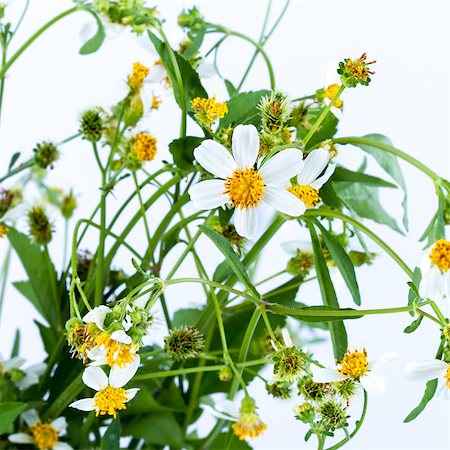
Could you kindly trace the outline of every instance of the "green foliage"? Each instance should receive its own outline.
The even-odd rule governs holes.
[[[331,138],[336,134],[337,130],[338,120],[334,114],[329,113],[322,122],[317,130],[314,134],[310,139],[306,145],[307,150],[318,144]],[[303,139],[308,133],[309,129],[317,120],[322,113],[326,107],[310,107],[308,109],[306,119],[309,126],[308,128],[297,128],[297,139]]]
[[[203,140],[202,138],[189,136],[182,138],[176,139],[169,144],[169,150],[173,157],[173,161],[180,169],[189,171],[193,169],[193,164],[194,158],[193,153],[194,149],[200,145]]]
[[[120,448],[121,426],[119,416],[118,418],[113,419],[107,429],[101,441],[100,450],[119,450]]]
[[[437,388],[438,380],[434,379],[427,382],[425,390],[422,398],[420,402],[417,407],[412,410],[404,420],[406,423],[411,421],[415,419],[419,415],[423,412],[428,403],[434,396]]]
[[[2,402],[0,410],[0,435],[6,432],[8,432],[12,424],[22,411],[26,408],[27,404],[20,402]]]
[[[87,55],[96,52],[102,45],[105,39],[105,33],[104,28],[102,22],[95,12],[89,9],[85,9],[86,11],[91,13],[95,20],[97,25],[97,30],[94,36],[85,42],[80,49],[79,53],[83,55]]]

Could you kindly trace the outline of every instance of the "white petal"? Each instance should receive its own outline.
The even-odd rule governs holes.
[[[239,168],[246,168],[253,167],[256,161],[259,151],[259,136],[256,127],[253,125],[239,125],[233,130],[232,141],[232,149],[234,158]]]
[[[368,363],[368,368],[371,370],[376,369],[382,366],[396,358],[397,358],[397,353],[395,352],[387,352],[380,357]]]
[[[106,364],[106,358],[107,352],[106,348],[102,346],[102,347],[97,346],[92,349],[87,351],[87,355],[89,359],[95,362],[94,366],[95,365],[102,365]]]
[[[283,249],[287,254],[295,256],[298,250],[311,253],[313,252],[312,245],[309,241],[301,240],[294,240],[290,241],[287,241],[280,244]]]
[[[443,383],[438,390],[437,393],[438,398],[445,401],[449,401],[450,399],[450,389],[445,385],[447,384]]]
[[[431,264],[429,256],[429,252],[425,252],[427,253],[423,253],[421,257],[419,266],[422,273],[422,279],[424,275],[430,268],[431,266]]]
[[[39,416],[36,410],[35,409],[31,409],[27,411],[26,411],[21,415],[23,420],[25,421],[29,428],[30,427],[31,427],[40,421]]]
[[[200,78],[210,78],[216,75],[217,73],[215,68],[213,64],[206,62],[202,61],[199,65],[197,69],[197,73],[199,74]]]
[[[126,390],[126,391],[128,399],[127,401],[128,401],[132,400],[140,389],[138,388],[133,388]]]
[[[30,374],[26,374],[23,378],[16,382],[15,383],[19,390],[25,390],[27,389],[31,386],[38,383],[39,382],[39,378],[36,374],[32,373],[28,373]]]
[[[318,178],[310,184],[311,187],[317,190],[318,190],[327,182],[334,172],[336,166],[334,164],[330,164],[326,169],[323,175]]]
[[[423,361],[410,363],[405,366],[405,376],[410,379],[427,381],[438,378],[445,374],[449,366],[446,362],[435,359]]]
[[[83,321],[86,323],[95,323],[100,330],[103,330],[103,326],[106,315],[111,312],[110,308],[104,305],[103,305],[96,307],[91,310],[83,317]]]
[[[130,381],[137,371],[139,367],[140,363],[140,358],[137,354],[132,363],[129,364],[122,368],[116,367],[112,368],[109,375],[109,384],[111,387],[118,388],[122,387]]]
[[[27,373],[33,373],[39,377],[40,376],[46,371],[47,367],[48,366],[44,363],[36,363],[38,364],[34,364],[28,367],[26,370]]]
[[[294,347],[294,345],[289,332],[287,328],[285,327],[281,329],[283,340],[286,347],[290,347],[288,348]]]
[[[233,418],[238,418],[240,414],[240,407],[236,401],[234,401],[227,399],[222,399],[215,402],[214,407],[215,410],[220,413],[223,413]]]
[[[266,191],[263,200],[263,202],[267,204],[273,208],[283,213],[293,217],[297,217],[302,215],[306,210],[305,206],[296,196],[284,189],[275,187],[266,187]]]
[[[426,273],[423,277],[420,284],[419,289],[419,293],[421,297],[425,299],[429,298],[433,300],[441,300],[444,296],[445,284],[445,280],[444,276],[437,267],[433,266]]]
[[[310,185],[321,173],[326,166],[329,160],[329,153],[324,149],[321,148],[314,150],[309,154],[304,162],[303,168],[298,176],[298,185]]]
[[[17,356],[16,356],[2,363],[2,368],[5,373],[10,371],[11,370],[16,368],[20,368],[25,362],[25,359],[21,357]]]
[[[324,383],[342,381],[348,378],[348,377],[341,374],[337,369],[333,369],[321,368],[315,366],[311,368],[313,375],[313,381],[317,383]]]
[[[293,148],[289,148],[278,153],[271,158],[259,169],[259,173],[261,174],[266,185],[285,187],[291,178],[298,174],[299,169],[298,169],[302,161],[302,153],[299,149]]]
[[[108,378],[105,373],[100,367],[94,366],[88,366],[84,371],[82,377],[84,383],[89,387],[97,391],[104,389],[108,386]]]
[[[202,405],[202,406],[204,410],[209,412],[212,416],[218,419],[221,419],[231,421],[237,421],[238,419],[238,415],[237,417],[233,417],[229,415],[218,411],[209,405],[203,404]]]
[[[258,232],[258,217],[257,206],[256,208],[242,209],[236,208],[233,216],[234,220],[234,224],[237,232],[240,236],[250,239],[254,238]]]
[[[8,440],[13,443],[21,443],[25,444],[29,443],[33,443],[33,439],[30,435],[23,433],[16,433],[8,436]]]
[[[445,287],[444,291],[447,298],[448,299],[450,300],[450,271],[449,271],[444,274],[445,283]]]
[[[202,142],[194,151],[194,156],[198,163],[206,170],[219,178],[224,179],[231,176],[237,167],[236,163],[229,151],[224,146],[210,139]]]
[[[145,78],[145,82],[152,83],[160,83],[164,80],[167,75],[167,73],[162,64],[154,64],[150,70],[149,75]]]
[[[385,390],[385,382],[384,378],[379,375],[375,374],[371,372],[368,372],[360,378],[360,382],[364,389],[369,393],[377,395],[382,394]]]
[[[72,447],[68,444],[67,443],[58,441],[53,448],[53,450],[73,450],[73,447]]]
[[[94,403],[94,399],[92,398],[84,398],[86,399],[81,399],[71,403],[69,407],[75,408],[82,411],[91,411],[95,409]]]
[[[228,201],[228,195],[224,194],[225,188],[223,180],[206,180],[201,182],[200,182],[190,188],[188,192],[195,207],[201,210],[212,209],[222,206]]]
[[[58,418],[51,422],[51,426],[59,433],[57,434],[61,434],[66,430],[67,426],[67,422],[65,418],[66,417],[58,417]]]
[[[117,330],[110,334],[111,339],[120,343],[127,344],[131,344],[132,342],[132,340],[130,336],[128,336],[124,330]]]

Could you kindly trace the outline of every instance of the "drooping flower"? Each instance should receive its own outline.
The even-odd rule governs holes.
[[[419,362],[408,363],[405,368],[405,376],[411,379],[423,381],[427,381],[437,379],[444,382],[438,391],[438,395],[443,398],[450,399],[450,364],[444,361],[436,359],[432,359]]]
[[[296,183],[288,188],[288,191],[300,199],[303,208],[302,215],[308,208],[312,208],[317,206],[321,200],[318,191],[329,179],[333,173],[335,168],[333,164],[328,164],[331,155],[323,148],[318,148],[310,153],[300,164]]]
[[[422,298],[435,300],[439,300],[445,297],[450,298],[450,241],[442,239],[439,239],[427,253],[422,256],[421,267],[422,277],[419,288],[419,293]]]
[[[240,125],[235,128],[232,139],[233,155],[223,146],[212,140],[206,140],[194,150],[195,159],[205,169],[218,178],[197,183],[188,191],[195,206],[200,209],[213,209],[229,203],[234,207],[234,224],[239,235],[251,239],[257,234],[259,223],[259,209],[261,205],[265,204],[281,212],[295,217],[301,215],[304,211],[301,204],[296,197],[285,189],[291,179],[297,172],[297,167],[301,164],[302,151],[293,148],[282,151],[270,158],[266,163],[255,169],[259,150],[259,137],[256,128],[252,125]]]
[[[348,350],[344,357],[334,369],[319,368],[315,366],[311,367],[313,374],[313,381],[317,383],[326,383],[337,382],[349,379],[353,379],[360,382],[364,389],[369,393],[380,394],[384,392],[385,388],[385,380],[379,375],[372,372],[396,357],[396,353],[390,352],[386,353],[376,360],[368,361],[367,352],[364,348],[362,352],[356,350],[352,352]]]
[[[0,374],[6,375],[16,386],[20,390],[24,390],[33,385],[38,383],[40,377],[45,371],[47,366],[43,363],[34,364],[25,368],[22,367],[25,363],[25,359],[17,356],[7,360],[2,360],[0,357]]]
[[[117,411],[126,409],[126,403],[135,397],[140,388],[125,389],[123,388],[132,378],[135,374],[140,364],[140,359],[138,356],[132,363],[123,368],[117,368],[115,367],[110,370],[109,377],[100,367],[94,366],[88,366],[84,371],[82,376],[84,384],[98,392],[91,398],[86,398],[78,400],[68,406],[84,411],[96,411],[96,415],[108,415],[116,417]]]
[[[67,423],[65,417],[60,417],[52,421],[41,421],[37,412],[33,409],[25,411],[21,416],[29,429],[29,433],[16,433],[8,436],[8,440],[13,443],[20,444],[32,444],[37,448],[41,450],[47,449],[58,450],[72,450],[72,448],[69,444],[59,441],[60,436],[64,435],[67,427]]]

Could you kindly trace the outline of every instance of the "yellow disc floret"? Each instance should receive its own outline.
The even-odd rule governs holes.
[[[251,413],[245,413],[241,414],[238,421],[232,425],[234,432],[239,438],[240,440],[244,440],[247,438],[254,438],[260,435],[267,427],[267,425],[263,423],[255,412]]]
[[[436,241],[430,253],[429,257],[431,261],[436,267],[446,273],[450,268],[450,241],[445,240],[441,239]]]
[[[56,429],[48,422],[39,422],[34,425],[30,427],[31,432],[34,445],[39,449],[53,449],[58,441],[58,433]]]
[[[300,199],[303,202],[305,206],[309,207],[313,207],[317,206],[321,199],[317,190],[309,186],[293,185],[287,190]]]
[[[142,87],[144,79],[146,78],[150,71],[150,69],[138,62],[137,62],[133,64],[133,71],[131,75],[129,76],[128,81],[128,85],[133,89],[139,89]]]
[[[210,98],[206,98],[196,97],[191,101],[191,105],[192,109],[196,112],[196,116],[199,122],[206,124],[212,124],[215,120],[219,118],[223,118],[226,113],[228,113],[228,108],[226,103],[216,101],[216,96]]]
[[[159,96],[154,95],[152,96],[151,109],[157,110],[158,109],[162,101],[161,100]]]
[[[444,376],[445,382],[448,389],[450,389],[450,364],[447,368],[447,370]]]
[[[252,208],[258,206],[265,194],[264,184],[262,176],[252,168],[247,168],[245,169],[236,169],[231,177],[227,177],[225,184],[225,193],[229,195],[229,199],[233,204],[233,206],[242,209]]]
[[[0,238],[2,238],[8,233],[10,229],[7,227],[3,225],[0,225]]]
[[[328,100],[332,100],[335,96],[339,90],[340,86],[339,84],[330,84],[325,90],[324,97],[330,99]],[[341,108],[343,104],[341,99],[337,99],[334,103],[333,107],[334,106],[337,108]]]
[[[347,376],[351,378],[359,378],[365,374],[368,370],[367,352],[364,348],[362,352],[357,351],[351,352],[348,350],[341,362],[339,364],[339,371],[342,375]]]
[[[110,338],[110,336],[107,332],[103,332],[98,336],[96,338],[96,343],[98,346],[102,346],[107,350],[106,356],[106,360],[107,364],[111,367],[117,367],[122,368],[129,364],[133,362],[136,357],[137,348],[136,344],[124,344]]]
[[[143,161],[149,161],[153,160],[156,154],[157,150],[157,139],[148,133],[144,132],[135,135],[133,142],[133,148],[136,154],[137,158]]]
[[[116,418],[117,411],[126,409],[125,403],[128,401],[128,395],[125,389],[121,388],[114,388],[109,386],[104,389],[97,392],[97,393],[94,397],[94,404],[96,411],[96,415],[104,415],[108,414]]]

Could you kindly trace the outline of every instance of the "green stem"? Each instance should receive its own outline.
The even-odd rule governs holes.
[[[278,341],[274,333],[267,314],[265,308],[266,307],[261,306],[261,314],[263,318],[267,331],[272,341],[275,343]]]
[[[327,115],[346,87],[342,84],[339,89],[331,101],[323,111],[303,140],[304,144],[306,145],[316,131]]]
[[[148,244],[149,246],[151,243],[151,237],[150,233],[143,200],[142,197],[139,182],[138,184],[137,176],[135,171],[132,171],[133,180],[134,182],[139,201],[140,207],[141,212],[144,223],[145,230],[147,238]]]
[[[0,79],[0,124],[1,122],[1,117],[3,101],[4,90],[5,82],[5,78],[3,75]],[[4,66],[6,61],[7,44],[5,41],[2,46],[2,67]]]
[[[4,181],[10,177],[15,175],[28,168],[32,167],[35,163],[34,158],[31,158],[31,159],[20,165],[14,169],[10,171],[0,179],[0,183]]]
[[[106,175],[105,170],[102,170],[102,185],[101,189],[100,212],[100,228],[99,243],[97,253],[96,281],[95,290],[95,296],[94,305],[99,306],[102,302],[103,298],[104,280],[105,237],[106,219]]]
[[[358,137],[344,137],[340,138],[336,138],[332,139],[333,143],[339,144],[343,144],[366,145],[372,147],[377,148],[392,154],[406,161],[421,171],[429,177],[434,181],[440,180],[441,177],[422,163],[410,155],[394,147],[389,145],[382,142],[375,141],[371,139]]]
[[[12,249],[11,245],[8,245],[2,269],[0,281],[0,314],[0,318],[2,317],[1,313],[5,294],[6,291],[7,281],[9,270],[12,251]]]

